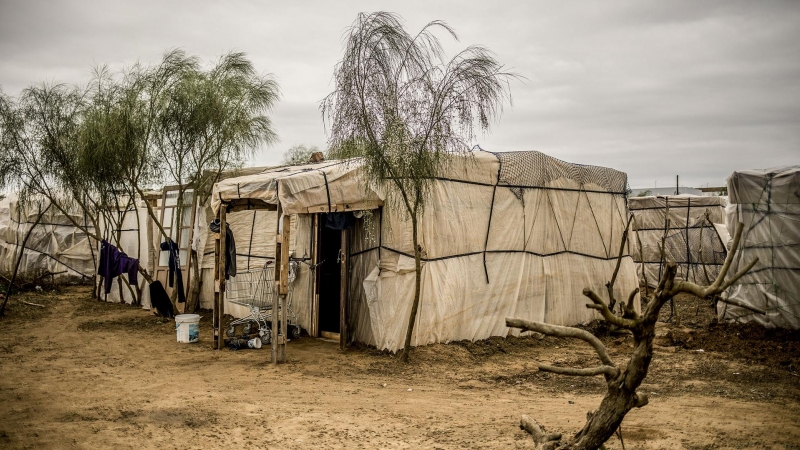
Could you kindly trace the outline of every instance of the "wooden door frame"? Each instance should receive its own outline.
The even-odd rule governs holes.
[[[340,270],[341,277],[340,282],[340,349],[344,350],[348,343],[348,334],[349,304],[348,300],[349,288],[349,274],[350,250],[349,252],[350,232],[349,228],[341,231],[341,252],[342,258]]]
[[[351,238],[349,229],[340,230],[341,241],[340,246],[342,253],[342,260],[340,264],[340,329],[338,338],[341,350],[347,346],[349,337],[348,329],[349,313],[349,302],[350,252],[349,245]],[[312,281],[312,291],[311,322],[309,335],[313,337],[335,337],[335,334],[330,334],[319,329],[319,303],[320,271],[316,269]],[[312,219],[312,235],[314,239],[312,247],[312,265],[319,264],[319,246],[323,244],[321,237],[322,226],[319,213],[315,213]]]
[[[311,299],[311,317],[309,333],[310,337],[319,337],[319,296],[318,292],[319,282],[319,271],[315,269],[312,274]],[[312,267],[317,267],[319,256],[318,246],[319,238],[319,214],[312,214],[312,220],[311,233],[312,237],[311,254],[311,261]]]

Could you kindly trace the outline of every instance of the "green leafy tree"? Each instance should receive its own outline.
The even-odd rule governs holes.
[[[432,181],[448,163],[453,154],[467,154],[478,130],[486,131],[502,112],[504,101],[510,99],[507,81],[515,76],[505,70],[489,50],[480,46],[470,46],[448,60],[434,31],[439,30],[457,39],[455,32],[442,21],[432,21],[414,35],[408,33],[397,15],[384,12],[360,14],[347,32],[344,53],[334,72],[335,88],[322,103],[323,116],[330,122],[329,140],[331,156],[337,158],[357,158],[367,179],[373,183],[386,186],[391,206],[411,220],[415,262],[415,291],[402,356],[403,362],[407,359],[420,300],[421,254],[418,225]]]
[[[290,147],[284,154],[282,160],[282,164],[287,165],[297,165],[308,164],[310,161],[311,155],[319,151],[318,147],[314,146],[308,147],[302,144]]]

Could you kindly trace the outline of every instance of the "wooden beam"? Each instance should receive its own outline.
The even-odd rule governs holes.
[[[313,270],[311,273],[312,278],[311,301],[311,317],[309,333],[311,337],[319,337],[318,323],[319,313],[319,298],[318,294],[319,282],[319,270]],[[318,250],[319,242],[319,214],[312,214],[312,226],[311,230],[312,238],[312,259],[311,263],[314,268],[319,261],[319,255]]]
[[[280,263],[280,280],[279,291],[280,295],[284,296],[288,294],[288,276],[290,252],[290,239],[291,217],[288,215],[284,215],[283,219],[281,239],[280,241],[282,248]]]
[[[370,201],[365,201],[347,204],[331,204],[329,209],[327,204],[307,208],[307,213],[316,213],[339,212],[376,209],[383,206],[384,202],[380,200],[374,200]]]
[[[219,209],[220,228],[219,251],[218,263],[219,269],[218,278],[219,276],[219,301],[217,319],[219,327],[216,335],[217,343],[216,348],[220,349],[224,348],[224,333],[223,326],[225,293],[226,285],[226,270],[227,272],[226,262],[227,250],[226,252],[227,238],[226,240],[227,228],[226,216],[227,210],[226,205],[222,204]]]
[[[218,344],[218,337],[220,334],[219,316],[218,315],[220,299],[220,285],[219,278],[220,270],[219,265],[220,253],[220,236],[218,232],[215,235],[214,272],[214,299],[212,319],[213,319],[213,340],[212,349],[219,349]],[[219,219],[219,212],[216,218]]]
[[[286,362],[286,342],[288,338],[288,313],[287,309],[288,303],[288,275],[290,259],[290,246],[291,218],[288,214],[283,216],[281,247],[282,248],[281,255],[279,297],[280,301],[279,316],[281,333],[278,337],[278,362]]]
[[[348,332],[347,328],[348,320],[348,295],[349,279],[348,275],[349,255],[349,232],[351,231],[346,229],[341,231],[341,242],[340,291],[340,349],[345,350],[348,339]]]

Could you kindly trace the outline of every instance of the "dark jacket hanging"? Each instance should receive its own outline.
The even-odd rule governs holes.
[[[226,228],[226,246],[225,250],[226,260],[226,278],[235,277],[237,272],[236,261],[236,247],[233,233],[229,225]],[[220,223],[218,219],[216,219],[209,224],[209,229],[215,233],[220,233]]]
[[[178,303],[185,303],[186,299],[184,290],[179,252],[179,247],[171,238],[167,242],[163,242],[159,245],[162,251],[169,251],[169,255],[168,268],[169,266],[168,283],[169,287],[175,287],[178,292]]]

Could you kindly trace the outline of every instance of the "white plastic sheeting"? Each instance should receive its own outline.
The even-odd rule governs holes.
[[[744,227],[737,254],[729,273],[733,274],[756,257],[760,258],[758,264],[727,291],[728,297],[766,310],[766,315],[757,314],[745,309],[721,303],[718,304],[718,313],[721,320],[754,321],[769,327],[800,329],[800,165],[773,169],[736,171],[728,179],[728,189],[731,206],[728,211],[727,221],[728,229],[733,236],[737,222],[743,223]]]
[[[633,197],[628,199],[628,206],[634,216],[631,239],[631,254],[637,265],[637,272],[641,280],[653,287],[657,286],[666,264],[670,262],[676,263],[678,269],[676,278],[709,285],[716,278],[727,254],[726,246],[728,239],[727,230],[724,226],[726,201],[725,197],[709,196],[679,195],[681,196],[661,196]],[[662,240],[664,245],[664,258],[661,252]]]
[[[434,182],[420,225],[420,241],[423,251],[422,290],[420,308],[412,342],[416,345],[510,334],[504,319],[511,316],[565,325],[586,322],[599,316],[585,306],[587,300],[581,293],[586,286],[602,292],[613,271],[626,215],[626,174],[610,169],[566,163],[536,152],[491,153],[478,151],[471,157],[457,157],[440,178]],[[401,349],[414,293],[414,270],[411,223],[387,206],[370,221],[357,220],[350,247],[349,326],[353,339],[393,351]],[[357,162],[328,161],[318,164],[266,171],[256,175],[228,179],[215,185],[211,204],[215,212],[221,202],[255,199],[281,204],[284,210],[308,221],[308,208],[363,202],[383,198],[380,188],[371,188],[363,179]],[[623,298],[638,285],[632,258],[625,256],[614,291],[617,298]],[[311,302],[310,289],[304,299],[295,294],[294,303]],[[298,230],[303,241],[308,239]]]
[[[36,277],[46,273],[56,274],[56,278],[69,278],[88,279],[94,276],[94,261],[88,237],[65,216],[54,207],[48,208],[46,202],[41,206],[46,212],[33,230],[26,244],[19,269],[19,276],[27,278]],[[0,272],[10,274],[13,270],[25,236],[36,221],[39,211],[39,205],[31,203],[24,208],[20,208],[16,196],[10,195],[0,201]],[[82,224],[85,218],[78,212],[71,214],[72,219]]]

